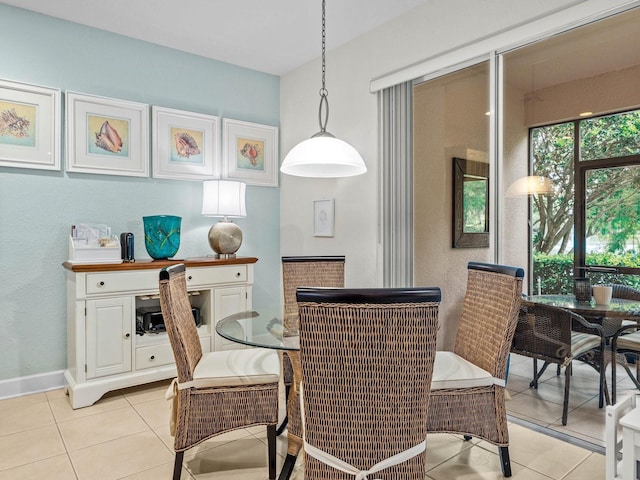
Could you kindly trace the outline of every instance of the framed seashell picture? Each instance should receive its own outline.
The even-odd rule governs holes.
[[[60,170],[61,90],[50,88],[8,81],[0,80],[0,166],[52,170]]]
[[[161,107],[152,106],[152,177],[157,178],[163,178],[183,180],[200,180],[218,178],[220,169],[218,154],[220,148],[219,117],[203,114]]]
[[[223,149],[222,178],[242,181],[249,185],[278,187],[279,160],[278,155],[278,127],[265,125],[224,118],[223,123]]]
[[[72,92],[66,92],[66,122],[67,146],[66,171],[72,172],[145,177],[149,177],[148,125],[149,121],[149,108],[146,104]]]

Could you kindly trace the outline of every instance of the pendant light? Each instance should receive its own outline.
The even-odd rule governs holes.
[[[311,137],[295,146],[286,156],[280,170],[285,174],[296,176],[324,178],[346,177],[364,174],[368,170],[362,158],[355,148],[326,131],[329,112],[328,97],[328,92],[325,86],[325,0],[322,0],[322,86],[320,90],[320,101],[318,114],[320,131]]]
[[[551,180],[549,178],[541,176],[525,176],[520,178],[519,178],[511,184],[505,192],[505,196],[509,197],[531,195],[553,195],[553,188]]]

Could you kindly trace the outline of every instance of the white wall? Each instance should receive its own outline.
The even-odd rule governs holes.
[[[379,216],[378,142],[377,133],[377,97],[369,93],[369,81],[452,50],[492,37],[498,33],[523,25],[557,11],[580,4],[602,11],[624,4],[626,0],[583,0],[449,0],[445,2],[432,1],[326,54],[327,86],[329,91],[330,115],[327,129],[359,150],[367,164],[368,172],[363,176],[333,180],[305,179],[283,175],[281,179],[281,251],[282,255],[343,254],[347,257],[345,283],[347,287],[382,286],[382,260],[378,220]],[[320,64],[318,59],[281,77],[281,158],[296,144],[319,130],[317,123],[318,91],[320,84]],[[313,199],[336,198],[336,236],[332,238],[313,238],[311,208]],[[442,288],[444,296],[459,289],[459,283],[467,276],[463,266],[457,264],[437,273],[431,278]],[[433,225],[432,228],[450,230],[448,216],[442,225]],[[579,20],[566,14],[566,25]],[[490,48],[505,48],[501,43]],[[327,25],[332,20],[328,14]],[[310,28],[310,35],[317,34]]]
[[[358,38],[346,45],[328,52],[326,58],[326,82],[329,93],[330,114],[327,130],[352,144],[362,155],[369,169],[365,175],[342,179],[306,179],[281,175],[281,251],[282,255],[343,254],[347,256],[345,286],[380,286],[382,281],[382,263],[378,231],[378,212],[379,208],[378,177],[377,96],[369,93],[369,82],[374,78],[508,28],[575,2],[571,0],[450,0],[446,2],[428,2],[423,6]],[[317,117],[320,81],[320,64],[319,59],[281,77],[281,158],[296,144],[319,130]],[[336,235],[332,238],[314,238],[312,231],[312,201],[320,198],[336,198]],[[312,27],[308,34],[320,36],[320,24],[316,33]],[[332,21],[328,12],[327,25]]]

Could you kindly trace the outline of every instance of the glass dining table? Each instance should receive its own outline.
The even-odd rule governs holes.
[[[616,298],[612,298],[609,305],[604,305],[596,304],[593,299],[589,302],[585,302],[577,301],[574,295],[565,295],[553,294],[551,295],[534,295],[522,297],[524,301],[543,304],[567,309],[584,316],[606,318],[621,320],[627,319],[640,320],[640,301]]]
[[[523,302],[528,302],[542,304],[567,309],[585,317],[590,321],[596,321],[603,326],[604,333],[607,338],[611,338],[622,325],[623,320],[631,320],[640,323],[640,300],[633,300],[617,298],[612,298],[609,305],[596,304],[594,300],[586,302],[576,300],[574,295],[551,294],[549,295],[537,295],[523,296]],[[634,378],[625,361],[622,363],[630,378]],[[605,396],[609,404],[609,392],[605,387]]]
[[[301,370],[299,353],[300,345],[298,331],[292,331],[285,329],[282,321],[283,315],[283,306],[270,306],[262,308],[236,313],[226,317],[216,323],[216,332],[223,338],[242,345],[280,350],[290,358],[293,369],[293,383],[291,387],[287,404],[288,425],[287,436],[288,441],[287,455],[278,479],[287,480],[291,475],[299,452],[302,447],[300,414],[299,405],[299,386],[301,375]]]

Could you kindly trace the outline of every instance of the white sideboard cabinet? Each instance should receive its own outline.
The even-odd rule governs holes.
[[[71,405],[74,409],[91,405],[109,391],[174,377],[176,372],[173,354],[166,332],[150,333],[137,329],[137,318],[141,312],[159,311],[159,273],[162,268],[177,263],[185,263],[187,284],[191,305],[199,310],[200,322],[198,330],[203,352],[240,348],[239,344],[229,342],[215,334],[215,323],[226,316],[252,308],[252,288],[254,280],[254,268],[257,258],[247,257],[220,259],[205,257],[180,261],[140,260],[133,263],[111,264],[63,264],[66,270],[67,316],[67,368],[65,378]]]

